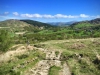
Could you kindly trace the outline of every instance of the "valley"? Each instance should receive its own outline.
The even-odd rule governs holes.
[[[94,20],[82,22],[77,22],[72,24],[68,26],[61,27],[57,26],[53,26],[49,24],[39,22],[30,20],[11,20],[1,21],[0,24],[0,75],[100,75],[100,30],[100,19],[94,19]]]

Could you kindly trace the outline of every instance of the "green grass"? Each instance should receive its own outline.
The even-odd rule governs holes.
[[[45,58],[45,54],[40,51],[36,50],[32,50],[34,51],[28,51],[30,52],[17,56],[16,55],[14,60],[9,60],[9,61],[4,63],[0,63],[0,75],[8,75],[6,74],[15,75],[20,75],[20,73],[23,73],[21,75],[24,75],[24,72],[35,65],[36,63]],[[34,60],[33,61],[33,59],[34,59]]]
[[[93,25],[87,22],[83,23],[85,22],[81,23],[80,23],[76,25],[75,24],[75,28],[80,28],[93,26]]]
[[[74,40],[70,40],[70,42],[64,42],[55,44],[55,45],[61,47],[59,48],[64,49],[66,50],[62,53],[61,58],[62,56],[62,61],[66,61],[69,65],[71,69],[73,74],[76,75],[90,75],[88,74],[95,75],[99,75],[100,73],[100,69],[98,69],[99,65],[100,64],[95,65],[93,62],[96,58],[96,53],[95,53],[96,51],[99,55],[100,53],[99,49],[100,51],[100,41],[99,43],[100,39],[95,39],[93,42],[89,40],[82,40],[78,41]],[[79,59],[80,54],[81,55],[82,55],[81,59]],[[78,56],[74,55],[77,54]],[[82,48],[81,46],[82,43]],[[75,45],[76,43],[76,47]]]
[[[59,51],[57,51],[55,53],[57,57],[59,55]]]
[[[59,70],[60,72],[61,68],[57,66],[52,66],[51,68],[50,66],[49,73],[48,75],[59,75]]]
[[[97,53],[96,55],[97,52],[100,56],[100,38],[89,38],[85,39],[78,39],[62,40],[54,40],[45,42],[45,48],[46,46],[49,50],[52,46],[52,48],[57,50],[58,48],[59,52],[61,50],[62,52],[61,57],[61,61],[64,62],[68,63],[68,64],[73,75],[100,75],[100,64],[97,64],[95,63],[97,58],[96,57]],[[78,57],[81,56],[81,58]],[[52,75],[52,71],[51,74]],[[55,75],[57,75],[56,73]]]

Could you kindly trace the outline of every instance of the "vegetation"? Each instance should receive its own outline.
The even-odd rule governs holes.
[[[38,62],[42,59],[45,58],[45,54],[40,51],[36,50],[31,50],[33,51],[29,51],[24,54],[20,55],[14,57],[14,60],[9,60],[8,62],[2,63],[0,65],[0,75],[8,75],[6,74],[15,75],[20,75],[20,74],[24,75],[24,71],[25,71],[30,68],[32,67]]]
[[[10,36],[8,31],[6,30],[0,30],[0,51],[4,52],[8,50],[10,48],[13,43],[12,42],[12,37]]]
[[[77,41],[77,39],[75,40],[71,40],[68,42],[65,41],[64,43],[60,43],[54,44],[59,47],[61,47],[59,48],[63,50],[64,49],[63,53],[61,55],[61,59],[62,61],[66,61],[70,67],[72,71],[72,74],[75,75],[90,75],[88,74],[95,75],[99,75],[100,73],[100,69],[98,68],[99,66],[100,60],[95,57],[99,54],[100,54],[100,45],[99,47],[100,41],[99,43],[100,39],[94,39],[94,41],[91,41],[91,39],[89,40],[90,39],[80,40]],[[97,66],[96,62],[99,62]],[[94,43],[95,42],[97,43]]]
[[[48,75],[59,75],[59,70],[61,70],[61,68],[57,66],[52,66],[51,68],[50,66],[49,73]]]
[[[46,28],[55,27],[49,24],[36,21],[30,20],[19,20],[25,22],[34,26],[42,27]]]
[[[28,45],[33,45],[34,43],[34,48],[39,48],[55,50],[59,50],[59,51],[54,51],[57,57],[60,52],[61,49],[61,54],[60,61],[68,63],[72,75],[100,75],[100,58],[97,56],[100,56],[100,19],[96,19],[94,20],[88,21],[75,23],[69,26],[65,27],[55,27],[48,24],[43,23],[35,21],[27,20],[20,20],[22,21],[16,20],[8,20],[0,22],[0,54],[1,56],[3,51],[4,55],[8,50],[16,50],[16,49],[21,46],[17,46],[13,48],[10,47],[14,44],[16,45],[21,44],[25,46],[27,48]],[[34,66],[35,66],[35,64],[41,60],[44,60],[46,56],[43,52],[36,49],[32,50],[27,50],[25,53],[18,55],[15,56],[8,61],[6,62],[1,62],[0,60],[0,75],[24,75],[25,72],[30,68]],[[57,66],[51,66],[49,70],[49,75],[60,75],[58,74],[61,68]],[[45,44],[41,44],[41,42],[43,43]],[[23,32],[25,33],[20,33]],[[26,45],[27,43],[27,47]],[[10,56],[12,56],[11,54]]]

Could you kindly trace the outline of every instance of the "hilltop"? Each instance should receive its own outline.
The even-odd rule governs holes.
[[[8,19],[10,20],[1,21],[0,23],[0,27],[3,28],[7,28],[8,26],[8,30],[14,31],[17,32],[23,31],[27,31],[27,30],[29,28],[35,28],[35,27],[27,23],[17,20],[13,19]],[[27,28],[26,30],[25,27],[26,28]]]
[[[1,28],[5,29],[16,32],[21,32],[25,31],[25,32],[30,31],[33,32],[31,31],[35,32],[39,31],[39,30],[47,28],[54,27],[53,25],[52,27],[52,25],[40,22],[31,20],[22,20],[12,19],[8,19],[10,20],[1,21],[0,24],[0,28],[3,29]]]

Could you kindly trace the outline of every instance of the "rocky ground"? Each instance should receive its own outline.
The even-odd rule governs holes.
[[[33,50],[33,49],[41,51],[46,54],[46,56],[43,60],[39,61],[36,65],[31,68],[30,68],[27,70],[26,70],[24,74],[27,75],[48,75],[50,67],[55,66],[61,67],[61,70],[59,71],[59,75],[71,75],[70,69],[69,68],[67,64],[67,63],[62,64],[60,58],[62,52],[60,51],[47,49],[39,48],[29,45],[29,46],[20,45],[16,45],[12,47],[12,49],[16,47],[18,47],[14,50],[12,50],[0,55],[0,61],[1,63],[6,62],[8,62],[10,60],[14,60],[15,58],[13,57],[20,55],[21,55],[29,51],[29,50]],[[21,68],[19,67],[23,65],[17,65],[18,68]],[[29,62],[33,62],[35,61],[31,61]],[[25,60],[28,62],[30,61]],[[16,68],[15,66],[14,70]],[[26,64],[27,66],[27,63]],[[24,65],[25,67],[25,64]]]
[[[15,45],[11,48],[11,49],[4,53],[0,54],[0,72],[1,70],[3,74],[0,75],[9,75],[9,72],[13,72],[13,70],[16,74],[16,72],[20,72],[21,73],[16,75],[49,75],[50,69],[52,66],[56,66],[61,68],[58,73],[57,75],[90,75],[88,74],[95,75],[100,75],[100,70],[99,66],[100,60],[100,40],[99,38],[93,39],[95,38],[92,38],[88,39],[80,39],[62,40],[55,40],[51,41],[43,42],[33,45],[34,44],[28,45],[23,44]],[[25,58],[20,58],[18,57],[22,56]],[[55,75],[57,74],[53,74],[51,75]],[[7,69],[5,68],[9,68]],[[6,72],[8,73],[4,73]],[[13,73],[12,75],[14,75]]]
[[[48,50],[41,48],[35,48],[38,49],[44,52],[45,54],[46,52],[46,58],[45,59],[40,61],[40,62],[36,64],[36,66],[28,70],[25,75],[48,75],[50,67],[53,66],[57,66],[61,67],[61,69],[59,73],[59,75],[71,75],[71,73],[69,67],[66,63],[62,64],[61,65],[60,55],[61,57],[61,52],[57,52],[60,53],[56,55],[55,51],[56,52],[55,50]]]

